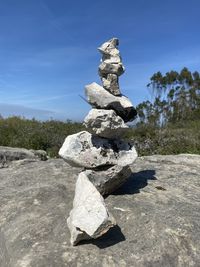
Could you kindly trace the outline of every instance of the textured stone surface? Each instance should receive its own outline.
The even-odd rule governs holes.
[[[129,127],[125,124],[121,117],[117,116],[117,115],[114,110],[94,109],[92,109],[88,114],[84,120],[84,124],[88,129],[91,133],[96,134],[102,137],[109,138],[118,138],[122,136],[126,132]]]
[[[0,169],[0,227],[4,237],[4,250],[1,246],[1,252],[5,253],[4,259],[10,258],[10,267],[64,267],[68,266],[73,267],[103,267],[107,266],[122,267],[151,267],[198,267],[200,260],[200,242],[199,238],[200,230],[200,215],[199,211],[200,187],[200,156],[190,155],[157,156],[138,158],[135,163],[131,166],[133,173],[124,185],[112,195],[108,196],[105,200],[108,209],[117,220],[118,227],[114,227],[103,236],[95,240],[90,240],[79,246],[72,247],[70,243],[70,232],[67,226],[67,218],[71,208],[74,194],[75,182],[80,169],[73,168],[60,159],[30,162],[24,161],[12,162],[8,168]]]
[[[4,235],[0,230],[0,266],[3,267],[10,267],[10,258],[8,254],[5,240]]]
[[[14,160],[27,159],[38,159],[45,160],[47,159],[47,155],[45,151],[41,150],[29,150],[22,148],[14,148],[10,147],[0,146],[0,167],[7,167],[7,166],[10,162]]]
[[[88,85],[86,85],[85,90],[88,102],[94,107],[104,109],[113,109],[125,122],[134,120],[136,118],[137,112],[128,98],[124,96],[115,96],[110,93],[101,86],[94,82]]]
[[[88,179],[93,183],[99,192],[103,195],[107,195],[113,192],[123,184],[130,176],[132,172],[129,166],[121,166],[115,165],[111,167],[101,168],[97,170],[87,170],[83,172],[87,175]]]
[[[102,81],[103,87],[107,90],[112,94],[117,96],[121,95],[120,89],[119,87],[118,76],[115,74],[109,74],[107,75],[101,79]]]
[[[66,138],[64,143],[59,151],[59,155],[68,162],[71,166],[81,166],[87,168],[94,168],[107,165],[115,165],[126,166],[133,163],[137,157],[137,153],[134,147],[128,142],[120,140],[111,140],[103,138],[93,135],[86,131],[83,131],[76,134],[70,135]]]
[[[103,59],[101,60],[105,61],[108,60],[112,58],[112,59],[116,58],[115,59],[114,63],[118,63],[121,62],[120,53],[118,49],[117,48],[119,44],[119,40],[117,38],[113,38],[103,43],[98,49],[102,54],[103,55]]]
[[[124,73],[125,69],[123,65],[122,64],[122,63],[113,64],[111,63],[106,63],[104,60],[99,66],[99,73],[101,77],[108,74],[114,74],[118,76],[122,75]]]
[[[79,241],[90,238],[97,238],[104,234],[112,227],[117,224],[111,214],[109,214],[104,202],[104,200],[94,185],[89,180],[85,173],[81,172],[78,177],[76,184],[74,201],[73,202],[73,208],[68,219],[68,225],[70,229],[71,233],[71,241],[72,245],[76,245]]]

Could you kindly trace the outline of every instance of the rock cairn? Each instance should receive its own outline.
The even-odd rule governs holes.
[[[105,205],[103,196],[111,193],[124,183],[131,173],[129,165],[133,163],[137,157],[137,152],[132,144],[121,139],[128,127],[124,122],[133,121],[136,117],[137,113],[129,99],[121,94],[119,84],[119,76],[123,73],[125,69],[122,63],[120,53],[118,49],[119,41],[116,37],[102,44],[98,49],[102,55],[101,63],[99,66],[99,73],[103,87],[95,83],[90,84],[85,87],[85,93],[88,101],[91,105],[92,109],[86,117],[83,123],[89,131],[84,131],[68,136],[59,151],[59,155],[72,166],[83,167],[83,171],[79,175],[76,184],[74,201],[73,202],[73,208],[67,221],[71,234],[71,241],[72,245],[76,245],[80,241],[98,237],[104,234],[112,227],[116,225],[116,221],[108,211]]]

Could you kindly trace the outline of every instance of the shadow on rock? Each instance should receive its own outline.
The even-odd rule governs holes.
[[[157,180],[157,178],[155,176],[155,170],[146,170],[135,173],[132,173],[132,174],[124,184],[118,189],[114,192],[113,191],[112,195],[116,195],[133,194],[140,193],[140,190],[148,185],[148,180]]]
[[[79,244],[79,245],[90,244],[96,245],[98,248],[103,249],[114,245],[123,241],[125,241],[125,237],[121,230],[121,228],[117,225],[116,225],[107,232],[107,233],[100,237],[96,239],[93,239],[85,241],[81,241]]]

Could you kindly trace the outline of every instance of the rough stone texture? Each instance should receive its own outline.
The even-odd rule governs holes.
[[[101,78],[102,82],[104,88],[110,92],[112,94],[116,96],[122,95],[121,94],[119,86],[118,77],[116,74],[109,74],[106,76]]]
[[[84,120],[84,124],[88,129],[91,133],[99,135],[100,137],[111,138],[117,138],[122,137],[129,127],[125,124],[121,117],[117,116],[116,112],[113,110],[96,109],[92,109],[88,114]]]
[[[6,244],[4,236],[2,232],[0,230],[0,266],[3,267],[10,267],[10,257],[8,255]]]
[[[122,75],[124,73],[125,69],[123,65],[121,64],[123,63],[112,64],[114,63],[106,63],[104,60],[99,66],[99,73],[102,78],[105,75],[110,74],[114,74],[118,76]]]
[[[83,131],[76,134],[70,135],[66,138],[60,150],[59,151],[59,155],[64,159],[72,166],[77,166],[88,168],[96,168],[102,166],[116,165],[125,166],[129,165],[133,163],[137,157],[137,153],[134,147],[128,142],[120,140],[111,140],[103,138],[93,135],[86,131]]]
[[[36,159],[47,160],[47,155],[45,151],[41,150],[29,150],[22,148],[14,148],[10,147],[0,146],[0,168],[5,167],[7,167],[8,163],[14,160],[29,159]]]
[[[92,238],[97,238],[102,235],[106,233],[110,228],[117,224],[111,214],[109,214],[105,205],[104,200],[96,188],[89,180],[85,173],[81,172],[78,177],[76,184],[75,195],[73,203],[73,208],[68,219],[68,225],[71,232],[71,244],[75,245],[82,240]]]
[[[123,184],[130,176],[132,172],[129,166],[121,166],[115,165],[111,167],[108,167],[96,170],[87,170],[83,172],[87,175],[88,179],[93,183],[99,192],[103,195],[107,195],[113,192]]]
[[[117,38],[113,38],[109,40],[101,45],[98,49],[102,54],[103,57],[102,60],[108,63],[120,63],[121,61],[120,53],[117,47],[119,44],[119,40]]]
[[[0,169],[0,227],[4,237],[5,250],[1,248],[6,259],[10,258],[10,267],[78,267],[103,267],[107,266],[112,267],[133,267],[199,267],[200,257],[200,215],[199,211],[200,187],[200,156],[190,155],[176,155],[174,156],[153,156],[140,158],[131,166],[133,173],[126,183],[116,192],[105,199],[108,209],[117,220],[118,226],[114,227],[103,236],[95,240],[90,240],[79,246],[72,247],[70,243],[70,234],[67,224],[67,217],[72,206],[74,191],[75,181],[80,169],[73,168],[60,159],[55,159],[44,161],[29,162],[22,160],[13,163],[7,168]]]
[[[124,96],[115,96],[110,93],[101,86],[94,82],[85,86],[85,91],[87,98],[88,101],[92,106],[96,108],[107,109],[113,109],[125,122],[134,120],[136,118],[137,112],[128,98]]]

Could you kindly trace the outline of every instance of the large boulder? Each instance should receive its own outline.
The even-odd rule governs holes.
[[[0,241],[2,257],[1,267],[7,267],[10,261],[10,267],[55,267],[78,266],[103,267],[107,266],[118,267],[151,267],[185,267],[189,266],[198,267],[200,260],[200,242],[199,238],[200,220],[199,206],[200,192],[200,155],[180,155],[162,156],[157,155],[138,158],[131,167],[132,175],[122,187],[105,199],[106,206],[116,219],[118,226],[113,227],[103,236],[94,240],[89,240],[73,248],[70,243],[70,232],[67,225],[67,218],[73,204],[74,191],[76,180],[81,168],[73,168],[61,159],[50,159],[46,161],[29,161],[20,160],[12,162],[8,168],[0,169],[0,226],[3,237]]]
[[[115,96],[109,92],[101,86],[94,82],[85,86],[85,92],[88,101],[93,107],[103,109],[112,109],[126,122],[134,120],[136,118],[137,112],[128,98],[124,96]]]
[[[82,240],[87,240],[90,238],[97,238],[104,234],[112,227],[116,224],[115,220],[111,214],[109,214],[104,202],[103,198],[96,188],[89,180],[85,173],[81,172],[78,177],[76,184],[74,201],[73,202],[73,208],[68,219],[68,226],[71,232],[71,244],[75,245]]]
[[[83,131],[76,134],[70,135],[66,138],[60,150],[59,151],[59,155],[69,163],[70,165],[83,167],[91,169],[91,168],[95,168],[103,166],[109,166],[114,165],[125,166],[129,165],[133,163],[137,157],[137,153],[134,147],[131,143],[125,141],[119,140],[111,140],[99,137],[90,133],[86,131]]]
[[[118,138],[122,137],[129,127],[125,124],[121,117],[117,116],[116,112],[113,110],[95,109],[91,109],[90,111],[84,120],[84,124],[88,130],[92,133],[97,135],[101,137],[115,139],[113,138]]]

